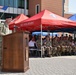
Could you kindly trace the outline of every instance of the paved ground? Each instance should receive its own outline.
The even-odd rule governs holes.
[[[63,57],[59,57],[45,58],[30,58],[30,69],[24,73],[4,73],[0,72],[0,75],[76,75],[76,56],[65,56]]]

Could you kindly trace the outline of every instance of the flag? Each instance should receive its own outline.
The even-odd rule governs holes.
[[[5,10],[9,7],[7,6],[0,6],[0,9]]]

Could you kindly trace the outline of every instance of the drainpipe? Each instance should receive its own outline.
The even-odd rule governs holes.
[[[64,6],[65,0],[62,0],[62,17],[64,17]]]
[[[62,17],[64,17],[64,6],[65,0],[62,0]],[[64,31],[63,34],[64,36]]]

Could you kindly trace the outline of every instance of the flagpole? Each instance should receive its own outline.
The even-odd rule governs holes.
[[[42,23],[41,25],[41,58],[42,56]]]
[[[4,11],[1,16],[0,19],[2,18],[5,12],[6,11]]]
[[[62,17],[64,17],[64,6],[65,0],[63,0],[62,3]],[[63,34],[64,36],[64,31]]]
[[[1,16],[0,19],[2,18],[5,12],[8,7],[9,6],[5,6],[2,8],[4,11]]]

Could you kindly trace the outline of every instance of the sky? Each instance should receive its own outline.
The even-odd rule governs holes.
[[[76,0],[69,0],[69,12],[72,13],[76,13]]]

